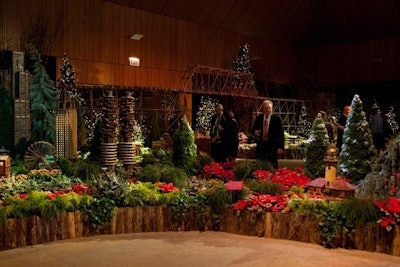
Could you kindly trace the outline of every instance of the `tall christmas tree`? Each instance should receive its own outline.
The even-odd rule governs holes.
[[[351,106],[351,110],[347,120],[345,129],[343,135],[343,143],[342,150],[340,153],[338,165],[338,174],[344,177],[349,178],[352,183],[355,183],[365,178],[366,175],[371,172],[373,164],[375,164],[377,159],[376,150],[373,144],[372,136],[368,121],[367,120],[360,97],[356,94],[353,98]]]
[[[78,98],[76,90],[76,81],[74,69],[70,63],[68,58],[65,53],[63,59],[63,63],[60,67],[61,74],[61,78],[58,81],[58,85],[57,89],[59,90],[60,94],[60,101],[63,105],[65,110],[65,105],[66,105],[74,98]]]
[[[324,158],[326,155],[329,144],[329,139],[328,132],[321,114],[319,113],[314,121],[311,129],[310,134],[305,146],[305,155],[306,159],[305,170],[305,174],[312,178],[324,177],[325,171],[325,165]]]
[[[31,59],[33,63],[33,75],[30,81],[30,94],[29,94],[31,105],[32,127],[32,141],[47,141],[53,143],[55,142],[55,110],[57,107],[58,95],[55,89],[55,83],[50,78],[42,64],[41,56],[37,49],[33,49],[31,52]]]
[[[246,43],[245,45],[240,46],[238,54],[233,62],[232,70],[239,72],[245,73],[249,73],[253,77],[254,75],[251,64],[250,59],[250,54],[249,49],[250,45]],[[240,85],[240,78],[238,75],[235,80],[236,87]],[[251,82],[254,84],[254,80],[252,78]]]

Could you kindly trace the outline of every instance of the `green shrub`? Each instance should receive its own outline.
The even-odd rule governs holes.
[[[204,172],[204,167],[205,165],[209,165],[213,162],[213,158],[208,154],[202,151],[199,151],[199,152],[196,159],[195,166],[195,174],[199,175],[200,174]]]
[[[161,205],[165,206],[172,205],[177,202],[180,195],[179,191],[174,191],[166,193],[160,191],[157,185],[150,182],[137,182],[131,184],[127,190],[124,195],[124,202],[126,206],[145,206],[147,205],[152,206]]]
[[[76,177],[81,179],[81,180],[86,182],[95,179],[103,172],[100,166],[99,162],[90,160],[78,159],[76,162],[71,165],[67,166],[66,167],[65,173],[66,175]],[[64,174],[64,169],[63,172]]]
[[[96,231],[100,231],[105,224],[110,223],[116,211],[117,207],[114,200],[104,197],[100,197],[102,198],[94,198],[89,210],[88,211],[88,217],[91,225]]]
[[[95,179],[89,181],[89,185],[92,190],[92,195],[96,198],[100,199],[101,198],[106,198],[110,199],[114,201],[115,205],[119,206],[123,206],[123,196],[128,187],[128,182],[125,180],[114,174],[107,174],[96,177]]]
[[[250,178],[254,178],[253,173],[256,170],[268,170],[272,172],[274,171],[274,168],[270,162],[256,160],[258,161],[250,161],[246,160],[236,165],[235,166],[232,170],[235,176],[236,181],[237,180],[244,180]]]
[[[161,165],[155,164],[157,165],[148,165],[143,168],[141,172],[138,173],[137,178],[139,181],[146,182],[153,182],[151,183],[159,182],[172,183],[176,186],[180,188],[185,187],[187,183],[188,177],[185,171],[179,168],[172,166],[165,165]]]
[[[313,199],[307,198],[302,199],[298,198],[299,199],[293,198],[287,205],[287,209],[294,212],[304,215],[319,215],[325,212],[329,209],[328,204],[329,203],[324,200]]]
[[[185,115],[181,120],[176,131],[175,132],[173,138],[173,161],[175,166],[182,169],[189,174],[194,174],[195,170],[195,163],[197,155],[197,147],[195,141],[194,133],[189,124]]]
[[[346,199],[339,203],[337,207],[339,212],[342,217],[346,218],[346,225],[353,226],[360,225],[364,225],[369,222],[376,222],[380,217],[380,211],[378,207],[374,203],[372,199],[367,199],[353,198],[351,199]]]
[[[245,183],[250,190],[256,192],[263,194],[276,195],[280,194],[281,192],[280,188],[280,184],[266,181],[260,181],[253,179],[247,179],[246,178]]]

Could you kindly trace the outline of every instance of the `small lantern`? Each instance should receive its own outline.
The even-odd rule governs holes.
[[[324,160],[326,164],[325,173],[325,188],[329,188],[336,180],[337,176],[337,162],[338,164],[337,150],[336,146],[332,141],[328,147],[327,154]]]
[[[0,148],[0,178],[4,177],[6,178],[10,177],[11,171],[11,157],[6,154],[9,152],[9,151],[3,148]]]

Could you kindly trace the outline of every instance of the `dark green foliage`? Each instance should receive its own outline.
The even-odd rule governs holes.
[[[185,171],[179,168],[173,166],[156,164],[154,165],[148,165],[143,168],[141,172],[138,173],[137,178],[139,181],[146,182],[159,182],[172,183],[176,186],[181,188],[186,186],[188,178],[188,176]]]
[[[140,162],[140,166],[144,166],[157,164],[162,165],[168,165],[173,166],[172,151],[170,150],[158,149],[155,149],[151,150],[151,153],[148,153],[142,154],[142,161]]]
[[[181,120],[181,122],[178,127],[174,134],[173,139],[173,161],[175,166],[183,169],[186,173],[190,174],[194,173],[195,164],[197,153],[197,147],[195,143],[195,139],[193,131],[190,126],[185,115]]]
[[[204,166],[207,165],[211,164],[213,162],[213,158],[208,154],[202,151],[199,151],[199,152],[196,159],[195,166],[195,170],[197,171],[194,173],[198,175],[204,172]]]
[[[10,91],[5,88],[0,87],[0,129],[1,129],[0,134],[0,148],[4,148],[10,151],[14,150],[13,149],[13,131],[12,126],[13,128],[12,121],[12,105]],[[2,82],[0,81],[0,85],[1,87]],[[3,78],[0,75],[0,79]]]
[[[203,193],[205,196],[205,203],[210,206],[214,214],[219,214],[222,208],[228,204],[232,204],[236,202],[240,199],[243,199],[244,195],[244,190],[238,191],[234,191],[226,190],[225,185],[222,181],[217,184],[215,184]]]
[[[65,175],[73,177],[76,177],[83,181],[87,181],[92,180],[99,176],[102,172],[102,170],[98,162],[88,160],[80,159],[80,158],[75,161],[77,162],[73,162],[67,159],[63,158],[59,158],[58,163],[59,168],[60,168]]]
[[[327,153],[328,148],[329,144],[329,138],[327,130],[324,122],[320,113],[319,112],[312,125],[308,139],[305,146],[305,156],[306,160],[304,173],[312,179],[325,176],[325,163],[324,159]]]
[[[346,199],[339,203],[337,207],[339,212],[346,220],[346,225],[349,226],[354,227],[357,225],[364,225],[369,222],[376,222],[380,217],[380,211],[378,207],[374,204],[372,199],[366,199],[354,198],[352,199]]]
[[[47,141],[51,143],[55,143],[55,110],[57,107],[58,95],[55,90],[55,83],[50,78],[41,62],[41,55],[35,48],[31,53],[31,59],[33,63],[33,75],[30,81],[30,94],[29,94],[31,105],[32,127],[32,140],[37,141]]]
[[[351,110],[349,114],[343,136],[343,148],[339,155],[338,170],[338,175],[348,178],[353,184],[365,178],[371,171],[373,166],[376,162],[377,159],[376,154],[376,150],[373,144],[371,131],[363,109],[362,102],[357,94],[353,98],[351,106]]]
[[[372,172],[368,174],[365,179],[360,181],[357,185],[359,186],[360,190],[360,195],[363,196],[374,197],[380,199],[384,199],[388,197],[400,197],[400,181],[397,177],[397,174],[400,173],[400,134],[394,139],[388,143],[387,150],[382,153],[377,163],[374,167]]]
[[[253,179],[249,179],[245,180],[245,183],[250,190],[256,192],[263,194],[275,195],[279,195],[281,192],[280,188],[280,184],[270,182],[260,181]]]
[[[232,170],[235,176],[235,180],[242,180],[250,178],[254,178],[253,173],[256,170],[267,170],[272,172],[274,171],[274,167],[272,166],[270,162],[264,161],[260,161],[256,160],[258,161],[244,161],[238,164],[236,164]]]
[[[19,159],[12,159],[11,164],[11,169],[12,173],[16,175],[19,174],[28,174],[29,172],[29,171],[26,167],[24,161]]]

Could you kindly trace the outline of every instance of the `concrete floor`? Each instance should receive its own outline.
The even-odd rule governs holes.
[[[73,267],[139,266],[156,267],[160,266],[189,267],[205,266],[207,267],[236,266],[254,267],[259,266],[277,267],[281,266],[312,267],[360,267],[389,267],[400,266],[400,257],[379,253],[340,249],[327,249],[319,245],[300,242],[245,236],[211,231],[209,232],[171,232],[141,233],[117,235],[102,235],[85,238],[73,239],[3,251],[0,251],[0,267],[33,267],[40,266]]]

